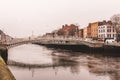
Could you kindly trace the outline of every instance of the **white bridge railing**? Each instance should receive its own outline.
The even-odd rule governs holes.
[[[21,40],[13,40],[5,42],[0,43],[0,48],[3,48],[4,47],[8,49],[9,48],[23,44],[29,43],[33,43],[48,44],[55,44],[70,45],[85,45],[89,47],[103,47],[103,44],[105,43],[97,42],[89,41],[85,41],[81,39],[71,38],[40,38],[38,39],[29,39],[23,40],[25,39]]]

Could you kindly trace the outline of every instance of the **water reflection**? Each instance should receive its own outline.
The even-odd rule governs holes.
[[[89,72],[86,68],[82,67],[79,67],[79,71],[77,71],[79,73],[77,73],[76,74],[76,70],[72,67],[73,68],[69,67],[56,67],[52,68],[54,67],[44,68],[30,68],[32,69],[24,68],[20,68],[22,67],[18,68],[17,66],[17,68],[14,66],[9,66],[10,69],[14,70],[13,73],[17,79],[18,80],[67,80],[65,79],[72,80],[101,80],[102,77],[102,80],[110,80],[109,76],[105,75],[103,76],[99,75],[95,75],[91,73],[89,73]],[[73,72],[74,71],[75,71],[75,73]]]
[[[44,47],[40,46],[38,46],[31,44],[27,44],[29,45],[25,45],[14,48],[10,50],[9,51],[9,61],[13,61],[9,67],[15,76],[17,80],[68,80],[66,79],[71,80],[120,80],[120,59],[119,57],[107,57],[98,55],[94,55],[77,52],[73,52],[61,50],[48,49]],[[26,62],[26,56],[30,58]],[[24,64],[26,66],[20,66]],[[26,55],[30,54],[29,55],[29,56]],[[19,57],[20,56],[22,57]]]

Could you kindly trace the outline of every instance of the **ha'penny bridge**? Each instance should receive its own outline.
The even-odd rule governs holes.
[[[65,38],[67,39],[63,39],[49,38],[51,39],[45,38],[42,38],[38,39],[30,39],[32,40],[27,39],[23,40],[25,39],[21,40],[13,40],[5,42],[1,42],[0,45],[0,49],[7,49],[17,46],[24,44],[30,43],[34,43],[44,45],[51,45],[49,44],[53,45],[51,44],[56,45],[69,45],[67,46],[72,45],[84,45],[90,47],[102,47],[103,45],[103,43],[102,42],[98,42],[86,41],[74,39],[69,39]]]
[[[70,50],[77,51],[86,51],[90,52],[93,51],[91,52],[95,51],[99,51],[97,52],[104,51],[106,48],[106,50],[112,52],[109,50],[114,49],[116,50],[114,51],[118,51],[119,50],[120,52],[120,45],[118,44],[105,44],[104,42],[92,41],[86,41],[78,39],[74,39],[60,38],[48,38],[50,39],[46,38],[40,38],[38,39],[27,39],[17,40],[15,39],[14,41],[14,39],[10,41],[5,42],[1,42],[0,45],[0,54],[4,60],[6,62],[7,62],[8,52],[7,54],[8,49],[21,45],[30,43],[35,44],[37,44],[52,48],[58,48]]]

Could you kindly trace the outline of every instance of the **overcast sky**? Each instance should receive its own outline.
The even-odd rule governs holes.
[[[88,23],[97,21],[108,20],[112,15],[120,13],[120,0],[0,0],[0,29],[4,30],[5,32],[6,33],[14,37],[23,37],[30,36],[32,33],[33,30],[34,35],[42,35],[43,33],[50,32],[53,30],[60,28],[61,28],[61,25],[68,24],[78,24],[82,27],[87,27],[85,26],[89,24]]]

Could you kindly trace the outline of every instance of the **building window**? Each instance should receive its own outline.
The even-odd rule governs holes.
[[[111,32],[111,29],[107,29],[107,32]]]
[[[100,35],[99,36],[100,38]]]
[[[115,32],[114,28],[113,31],[114,32]]]
[[[111,34],[107,34],[107,38],[111,38]]]
[[[100,29],[99,32],[100,34]]]

